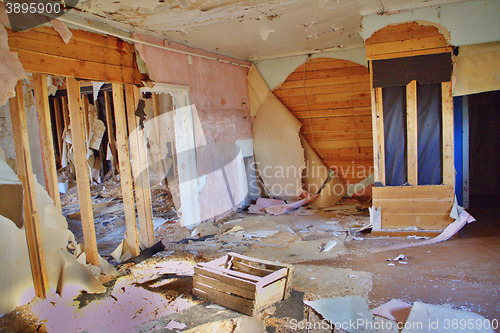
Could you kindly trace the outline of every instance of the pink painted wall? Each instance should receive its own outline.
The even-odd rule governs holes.
[[[248,68],[193,56],[191,66],[188,62],[188,55],[161,49],[136,43],[135,46],[141,57],[146,63],[150,79],[156,82],[185,85],[190,86],[191,96],[191,103],[196,105],[207,141],[212,142],[220,140],[229,141],[252,139],[247,80]],[[214,56],[243,64],[248,63],[229,58],[211,54],[204,51],[192,49],[172,42],[162,41],[152,37],[134,34],[134,38],[142,39],[148,42],[198,54]]]
[[[247,79],[248,67],[240,66],[192,56],[190,65],[187,55],[136,43],[135,46],[146,65],[151,80],[160,83],[187,85],[190,89],[190,103],[195,104],[202,130],[202,134],[195,132],[197,142],[209,143],[224,142],[234,143],[239,140],[247,140],[252,138]],[[242,187],[246,187],[246,175],[244,171],[243,161],[241,156],[224,167],[227,177],[227,184],[220,168],[207,176],[204,188],[199,192],[199,200],[201,220],[218,219],[225,217],[238,208],[238,204],[245,198],[241,196]],[[213,56],[246,65],[250,65],[248,63],[175,44],[134,33],[134,37],[148,42],[198,54]],[[219,159],[223,160],[225,156],[213,156],[212,160]],[[235,203],[234,207],[231,201]]]

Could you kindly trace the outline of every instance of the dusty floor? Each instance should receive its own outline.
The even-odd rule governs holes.
[[[366,297],[371,309],[394,298],[412,303],[417,301],[473,311],[491,319],[498,319],[500,280],[499,206],[489,203],[474,206],[470,211],[478,221],[465,227],[455,238],[443,243],[394,251],[372,253],[371,250],[388,245],[419,241],[405,238],[372,237],[368,232],[355,232],[361,227],[369,223],[368,204],[349,200],[324,211],[319,211],[303,208],[283,216],[255,215],[241,212],[215,225],[204,223],[194,232],[181,227],[175,218],[175,212],[166,193],[159,188],[152,191],[157,239],[163,241],[167,250],[138,265],[128,264],[121,267],[122,276],[115,280],[105,281],[108,291],[102,295],[83,294],[75,301],[64,301],[57,296],[45,301],[35,301],[0,318],[0,332],[65,331],[149,331],[153,329],[166,330],[170,322],[185,322],[192,331],[242,332],[244,316],[231,311],[214,308],[191,295],[193,264],[220,257],[230,251],[242,253],[256,258],[292,263],[295,267],[292,298],[273,307],[262,315],[268,332],[288,332],[290,319],[314,321],[319,316],[303,305],[302,300],[355,295]],[[125,230],[118,191],[110,182],[109,187],[95,189],[96,230],[100,254],[107,255],[119,244]],[[68,221],[77,238],[81,237],[75,195],[70,191],[65,197],[65,214],[73,218]],[[388,260],[400,254],[408,257],[407,264],[388,265]],[[329,251],[321,252],[325,245],[333,239],[337,244]],[[199,318],[195,313],[206,313],[206,318]],[[207,236],[204,241],[195,241],[200,236]]]

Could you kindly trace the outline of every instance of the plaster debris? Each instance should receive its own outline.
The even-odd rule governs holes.
[[[2,78],[0,81],[0,105],[4,105],[8,99],[15,96],[14,88],[18,81],[27,77],[21,63],[18,59],[16,53],[11,52],[7,41],[8,37],[7,32],[4,27],[0,23],[0,77]]]
[[[313,301],[304,301],[305,304],[311,307],[337,328],[340,328],[350,333],[359,333],[376,332],[373,328],[373,319],[367,305],[366,299],[360,296],[345,296],[347,297],[333,298],[326,298]],[[355,325],[350,325],[350,323],[360,323]]]
[[[372,310],[372,314],[374,315],[383,317],[387,319],[402,323],[406,322],[411,310],[412,305],[406,302],[397,299],[393,299],[388,302],[383,304]]]
[[[60,36],[63,40],[65,44],[68,44],[71,39],[72,35],[73,36],[72,32],[68,28],[65,23],[57,19],[52,19],[50,22],[53,28]]]
[[[494,332],[489,321],[482,316],[472,312],[451,309],[440,305],[427,304],[419,302],[415,302],[408,317],[402,333],[422,332],[422,324],[426,333],[437,332],[441,333],[448,332],[458,333],[462,332],[464,333],[473,331],[479,333]],[[470,322],[474,323],[473,327],[468,326]],[[458,323],[453,326],[452,323]]]

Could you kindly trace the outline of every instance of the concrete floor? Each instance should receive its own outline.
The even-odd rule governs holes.
[[[388,241],[384,239],[353,243],[347,253],[331,260],[317,261],[310,261],[306,264],[322,266],[326,265],[362,271],[371,272],[373,285],[368,297],[371,308],[395,298],[411,302],[418,301],[434,304],[450,304],[457,308],[469,309],[490,319],[499,319],[500,307],[500,218],[500,207],[497,200],[477,200],[469,211],[478,221],[465,226],[457,236],[445,242],[431,245],[369,254],[369,250],[380,243],[386,245]],[[386,259],[397,257],[401,253],[409,258],[407,265],[388,266]],[[389,243],[399,243],[401,239],[389,240]]]

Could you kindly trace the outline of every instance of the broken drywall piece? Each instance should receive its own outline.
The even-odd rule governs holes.
[[[335,240],[330,240],[321,250],[321,252],[327,252],[329,251],[337,245],[337,241]]]
[[[104,84],[106,83],[104,82],[94,82],[93,80],[92,84],[93,88],[93,100],[96,101],[98,97],[99,92]]]
[[[427,245],[445,241],[449,239],[453,236],[467,224],[476,221],[470,214],[457,204],[456,196],[450,215],[451,218],[455,219],[455,221],[451,223],[437,236],[431,239],[420,242],[418,242],[407,244],[401,244],[372,250],[372,253],[382,252],[383,251],[403,249],[411,247]]]
[[[401,323],[405,323],[411,311],[412,305],[406,302],[397,299],[393,299],[388,302],[383,304],[372,310],[372,314],[378,316],[394,321]]]
[[[106,128],[105,124],[100,119],[96,118],[92,118],[90,121],[91,133],[90,131],[89,138],[90,142],[89,143],[89,148],[96,150],[100,150],[100,145]]]
[[[65,23],[57,19],[52,19],[50,22],[53,28],[60,36],[63,40],[65,44],[68,44],[70,40],[73,35],[72,33],[66,25]]]
[[[331,298],[325,298],[312,301],[304,301],[305,304],[311,307],[325,319],[334,325],[336,329],[341,329],[350,333],[365,333],[370,332],[375,333],[372,316],[368,308],[368,305],[365,298],[358,296],[345,296],[347,297]]]
[[[257,169],[267,191],[270,196],[287,200],[293,200],[298,198],[302,192],[302,175],[305,165],[304,152],[300,141],[299,132],[301,124],[273,94],[269,91],[266,98],[258,111],[252,127],[253,138],[254,142],[254,150]]]
[[[286,204],[285,201],[277,199],[263,198],[259,198],[256,200],[256,204],[252,205],[249,206],[248,211],[249,213],[256,214],[265,214],[265,208],[273,206],[282,205]]]
[[[171,320],[164,328],[168,330],[173,330],[182,329],[186,328],[186,324],[177,322],[178,321],[172,320]]]
[[[381,208],[376,208],[372,206],[372,207],[367,208],[369,209],[370,219],[370,223],[375,231],[380,230],[381,230]]]
[[[0,105],[4,105],[8,99],[15,96],[14,88],[18,81],[27,77],[21,63],[18,59],[16,53],[10,51],[8,43],[8,37],[7,32],[4,27],[0,23],[0,77],[2,78],[0,81]]]
[[[63,282],[62,287],[59,291],[59,285],[57,291],[61,296],[70,297],[74,297],[78,295],[82,289],[90,293],[102,293],[106,291],[106,289],[99,281],[89,270],[86,266],[77,261],[75,257],[64,249],[60,249],[60,253],[63,260],[60,276]]]
[[[494,332],[488,319],[478,314],[472,312],[453,309],[439,305],[426,304],[419,302],[415,302],[401,333],[431,332],[442,333],[448,332],[459,333],[474,332],[481,333]],[[473,323],[472,328],[469,324]]]
[[[275,215],[280,215],[291,211],[295,209],[308,204],[314,201],[319,195],[320,194],[313,195],[309,195],[311,194],[306,191],[305,191],[300,195],[303,199],[283,205],[273,206],[265,208],[265,211],[270,214]]]
[[[69,231],[66,219],[56,207],[53,201],[40,184],[36,181],[35,188],[37,207],[39,213],[40,229],[45,258],[48,282],[51,291],[62,291],[65,295],[78,293],[82,290],[89,292],[102,292],[104,287],[92,275],[86,267],[78,263],[75,256],[64,250],[68,247],[76,250],[81,247],[75,242],[74,235]],[[0,215],[0,256],[3,260],[3,265],[0,271],[0,293],[2,297],[0,301],[0,312],[10,312],[14,307],[29,302],[35,295],[30,267],[29,256],[26,244],[25,230],[17,228],[12,221]]]

